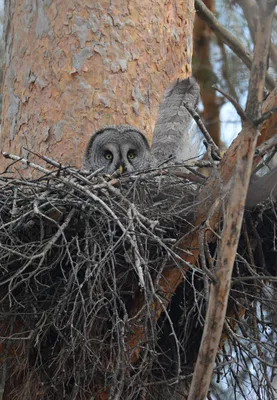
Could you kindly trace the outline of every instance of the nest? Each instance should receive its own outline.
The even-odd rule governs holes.
[[[98,399],[155,399],[177,398],[188,386],[200,343],[207,302],[208,280],[196,259],[194,265],[184,265],[176,248],[178,239],[201,227],[194,227],[195,197],[200,186],[194,179],[185,179],[170,171],[157,170],[123,177],[99,177],[69,168],[57,168],[50,170],[38,167],[41,176],[33,180],[3,178],[0,196],[0,295],[0,325],[2,386],[5,399],[77,400]],[[246,370],[255,377],[256,385],[265,385],[264,367],[275,362],[272,357],[275,337],[274,311],[275,287],[268,283],[272,277],[276,277],[276,218],[274,206],[270,202],[246,217],[235,266],[224,342],[218,357],[216,370],[219,378],[235,385],[235,375]],[[184,280],[157,321],[153,304],[156,300],[163,301],[160,285],[164,269],[170,266],[182,271]],[[134,328],[140,324],[145,334],[133,346]],[[258,372],[249,372],[248,357],[264,361],[258,366],[252,362]],[[210,256],[215,260],[217,252],[217,241],[209,243]],[[261,329],[267,340],[259,343],[258,339]],[[138,349],[140,354],[134,363],[134,354]],[[246,350],[251,340],[252,346],[246,357]],[[236,363],[232,354],[237,354]]]

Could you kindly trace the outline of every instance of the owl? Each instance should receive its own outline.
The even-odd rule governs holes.
[[[118,126],[111,126],[105,127],[99,130],[93,135],[89,141],[85,152],[83,165],[85,169],[93,171],[100,170],[100,174],[112,174],[118,170],[121,174],[124,172],[131,172],[144,169],[150,166],[151,158],[150,148],[146,138],[140,131],[135,128],[128,125],[120,125]]]
[[[152,146],[151,150],[144,134],[137,129],[128,125],[110,126],[102,128],[93,134],[87,145],[84,156],[83,165],[84,168],[92,171],[100,171],[101,174],[112,174],[117,170],[121,173],[142,170],[153,167],[172,159],[179,162],[188,159],[191,155],[191,149],[188,140],[188,134],[192,120],[191,116],[185,107],[183,102],[188,102],[192,108],[196,109],[199,99],[199,86],[194,78],[189,78],[184,80],[179,80],[172,85],[165,93],[164,97],[159,107],[157,120],[154,129]]]

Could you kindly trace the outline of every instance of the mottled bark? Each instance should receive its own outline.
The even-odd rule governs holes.
[[[26,156],[26,152],[23,147],[51,156],[67,164],[80,166],[82,156],[87,140],[94,131],[103,125],[128,123],[144,131],[150,140],[159,101],[168,83],[178,77],[185,78],[191,73],[192,33],[194,10],[193,1],[176,0],[174,4],[165,0],[158,2],[146,0],[131,0],[127,2],[122,0],[101,0],[97,2],[52,0],[41,1],[29,0],[23,1],[6,1],[6,23],[5,30],[6,50],[4,66],[3,103],[3,120],[1,142],[2,150]],[[2,158],[0,163],[1,169],[5,164]],[[28,171],[20,171],[25,175]]]

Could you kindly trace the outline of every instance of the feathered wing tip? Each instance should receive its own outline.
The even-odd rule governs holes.
[[[184,102],[188,103],[194,109],[197,107],[200,95],[199,86],[194,77],[191,77],[184,80],[178,80],[165,91],[164,97],[159,107],[157,119],[153,135],[152,148],[152,153],[158,163],[166,160],[173,156],[178,159],[176,161],[184,160],[196,156],[196,150],[192,144],[192,139],[189,134],[191,130],[192,118],[190,114],[184,106]]]
[[[277,198],[277,166],[273,170],[263,176],[258,178],[254,181],[250,183],[245,204],[246,208],[250,210],[256,207],[256,205],[262,202],[271,197]]]
[[[165,91],[163,102],[161,103],[160,107],[162,107],[164,102],[169,98],[171,97],[174,102],[173,96],[179,97],[181,102],[185,101],[189,103],[194,109],[197,107],[199,101],[200,95],[200,89],[199,85],[194,77],[190,77],[188,78],[183,80],[179,80],[179,79],[175,82],[168,88]]]

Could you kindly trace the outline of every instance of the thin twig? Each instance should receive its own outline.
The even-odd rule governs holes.
[[[238,114],[242,120],[242,121],[246,121],[247,119],[247,117],[243,109],[237,101],[230,95],[216,85],[211,86],[217,91],[220,93],[229,100],[236,110]]]
[[[220,160],[221,158],[219,149],[210,135],[202,121],[200,116],[195,110],[189,103],[184,101],[183,103],[185,107],[189,112],[199,127],[204,136],[206,140],[208,145],[210,146],[212,150],[212,154],[215,158],[216,160]]]

